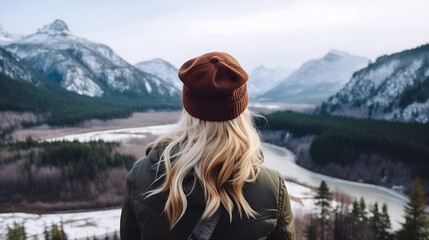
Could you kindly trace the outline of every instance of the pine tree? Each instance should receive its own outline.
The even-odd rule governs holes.
[[[62,221],[60,226],[59,226],[56,224],[52,224],[51,227],[51,240],[66,240],[68,239],[67,236],[64,231],[62,225]]]
[[[354,225],[359,225],[360,219],[359,221],[360,210],[360,206],[357,201],[356,199],[353,203],[353,207],[352,209],[351,216],[353,220]]]
[[[61,240],[68,240],[67,234],[66,234],[64,230],[63,223],[62,219],[61,218],[60,225],[60,232],[62,237]]]
[[[351,215],[352,224],[351,229],[351,235],[352,239],[370,239],[374,238],[371,227],[368,224],[368,216],[367,216],[365,200],[364,200],[362,196],[359,201],[355,200],[353,204]]]
[[[359,204],[359,210],[358,214],[359,218],[359,224],[363,226],[364,226],[368,223],[368,219],[366,210],[366,206],[365,201],[363,197],[361,197]]]
[[[19,223],[14,222],[12,227],[7,226],[7,240],[25,240],[27,236],[26,237],[26,233],[25,228],[23,223],[19,224]]]
[[[332,194],[330,193],[329,188],[325,181],[322,181],[319,187],[317,196],[315,197],[316,201],[316,203],[315,203],[319,208],[319,216],[321,231],[321,240],[325,240],[325,228],[330,217],[331,211],[331,204]]]
[[[344,222],[343,218],[342,213],[339,208],[339,206],[337,206],[337,207],[334,212],[335,212],[334,221],[334,234],[333,238],[334,240],[338,240],[343,239],[343,235],[342,237],[343,232]]]
[[[419,178],[417,177],[413,183],[412,189],[409,195],[410,200],[405,207],[405,221],[402,225],[402,228],[398,231],[397,236],[398,240],[429,240],[429,220],[428,213],[425,211],[426,205],[425,193],[423,187]]]
[[[310,224],[310,225],[307,226],[304,231],[304,235],[307,239],[308,240],[317,240],[317,229],[315,225],[312,217]]]
[[[116,231],[115,231],[113,236],[113,240],[119,240],[119,237]]]
[[[44,239],[46,240],[50,240],[51,238],[50,239],[50,234],[46,225],[44,225]]]
[[[381,235],[381,216],[379,212],[378,205],[378,203],[376,202],[371,212],[372,214],[372,215],[369,222],[370,222],[370,226],[372,231],[374,234],[376,239],[380,239]]]
[[[390,240],[394,238],[390,232],[391,228],[390,216],[389,218],[388,210],[386,204],[383,204],[382,208],[382,212],[380,216],[381,223],[380,236],[378,239],[386,240]]]

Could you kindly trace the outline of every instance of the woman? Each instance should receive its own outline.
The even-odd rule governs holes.
[[[260,141],[250,112],[246,109],[248,102],[247,85],[248,75],[233,56],[220,52],[212,52],[192,59],[183,64],[179,71],[179,77],[184,84],[182,95],[184,110],[180,121],[176,128],[148,146],[145,157],[137,161],[128,175],[121,217],[121,239],[295,239],[294,227],[288,194],[282,177],[276,172],[262,166],[263,156],[260,147]]]

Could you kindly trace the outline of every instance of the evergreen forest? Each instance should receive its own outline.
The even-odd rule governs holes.
[[[162,99],[143,98],[130,95],[113,95],[101,97],[92,97],[80,95],[66,90],[62,88],[57,84],[49,80],[42,76],[36,74],[41,82],[41,86],[37,87],[30,83],[23,81],[14,80],[0,72],[0,111],[17,111],[21,112],[26,111],[42,114],[44,118],[38,122],[25,122],[21,123],[22,126],[27,127],[44,123],[55,126],[75,125],[85,120],[94,119],[100,119],[104,120],[116,118],[124,118],[129,116],[134,112],[151,110],[176,110],[180,108],[180,101],[166,101]]]
[[[122,203],[123,191],[127,174],[136,160],[134,155],[119,153],[116,149],[120,143],[99,141],[81,142],[76,141],[70,142],[66,141],[40,142],[29,137],[24,141],[1,143],[0,148],[0,207],[0,212],[26,211],[31,212],[37,211],[42,212],[57,210],[65,210],[99,208],[117,206]]]
[[[354,162],[359,160],[360,156],[375,154],[411,167],[414,175],[427,179],[429,170],[429,124],[406,123],[364,119],[357,119],[348,117],[306,114],[288,111],[271,113],[265,116],[268,121],[268,129],[273,130],[281,130],[293,137],[314,136],[310,149],[310,154],[313,161],[318,165],[322,166],[332,163],[336,163],[346,167]]]

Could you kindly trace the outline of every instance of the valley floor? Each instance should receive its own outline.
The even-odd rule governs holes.
[[[26,129],[20,129],[13,132],[12,138],[16,140],[25,140],[26,136],[31,136],[33,139],[40,140],[60,137],[66,135],[97,131],[107,130],[136,127],[141,127],[155,125],[170,124],[178,121],[182,112],[178,111],[170,111],[172,112],[162,111],[158,112],[152,111],[148,112],[139,112],[135,113],[129,118],[106,120],[89,120],[72,127],[52,127],[47,125],[43,125]]]

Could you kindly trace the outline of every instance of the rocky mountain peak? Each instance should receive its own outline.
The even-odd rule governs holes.
[[[6,35],[4,36],[8,35],[8,33],[3,26],[3,25],[0,24],[0,35]]]
[[[324,59],[329,59],[327,60],[332,59],[341,58],[350,57],[351,55],[347,53],[337,50],[333,49],[334,50],[330,50],[324,57]]]
[[[4,26],[0,24],[0,43],[4,42],[6,43],[10,43],[8,42],[13,41],[17,40],[22,37],[21,35],[8,32],[4,27]]]
[[[258,67],[254,69],[254,71],[258,71],[267,70],[267,68],[263,65],[259,65]]]
[[[37,33],[45,33],[51,35],[66,34],[70,32],[68,27],[66,23],[63,20],[57,19],[55,21],[50,24],[46,25],[37,31]]]

